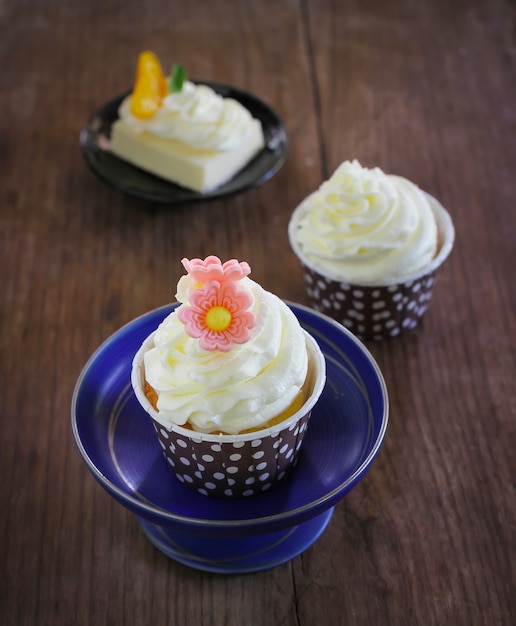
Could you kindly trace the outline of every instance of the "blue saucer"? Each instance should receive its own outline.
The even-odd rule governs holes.
[[[136,515],[144,533],[155,546],[173,559],[197,569],[227,573],[250,572],[272,567],[289,560],[309,547],[326,528],[335,506],[364,476],[382,444],[388,422],[388,397],[382,374],[369,352],[347,329],[324,315],[300,305],[288,303],[305,329],[317,340],[326,358],[327,380],[322,396],[313,411],[298,463],[289,476],[268,492],[242,500],[220,499],[201,495],[180,483],[167,467],[150,420],[135,398],[130,383],[132,358],[143,341],[173,309],[175,305],[167,305],[144,315],[124,326],[99,347],[85,366],[77,382],[72,402],[72,428],[79,451],[93,475],[112,496]]]

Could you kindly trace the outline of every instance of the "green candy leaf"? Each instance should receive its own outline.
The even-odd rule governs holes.
[[[172,69],[169,86],[171,93],[176,93],[182,91],[183,84],[186,79],[186,72],[183,66],[176,63]]]

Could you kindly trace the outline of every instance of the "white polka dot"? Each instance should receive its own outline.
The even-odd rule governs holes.
[[[267,480],[269,477],[270,475],[267,471],[259,476],[259,480],[263,482]]]
[[[190,476],[186,474],[184,474],[183,477],[185,482],[192,483],[193,483],[193,478]]]
[[[262,440],[258,439],[251,441],[251,446],[254,447],[258,447],[262,444]]]
[[[290,458],[293,454],[293,449],[291,449],[293,448],[289,449],[286,455],[285,455],[287,459],[291,459]]]
[[[201,488],[200,487],[197,491],[203,495],[207,496],[208,494],[208,493],[205,489]]]
[[[372,292],[372,296],[373,298],[377,298],[379,297],[381,292],[379,291],[381,290],[373,290]]]
[[[202,473],[198,471],[196,471],[194,475],[199,479],[202,479]]]
[[[372,317],[373,321],[377,321],[391,317],[390,316],[390,312],[388,311],[382,311],[382,312],[374,314]]]
[[[166,448],[166,446],[164,442],[160,440],[159,439],[159,443],[162,449],[165,450]]]
[[[271,483],[267,483],[265,484],[264,484],[261,490],[264,491],[266,491],[271,487]]]
[[[211,446],[211,450],[215,452],[221,452],[221,448],[220,444],[212,444]]]
[[[345,294],[341,292],[337,292],[335,295],[335,297],[337,300],[344,301],[346,298],[346,294]]]
[[[216,488],[216,485],[214,483],[210,482],[206,482],[205,485],[206,488],[212,490]]]
[[[238,467],[234,466],[229,466],[231,467],[227,467],[226,470],[229,474],[234,474],[238,473]]]
[[[177,443],[180,447],[185,448],[186,448],[188,444],[183,440],[178,438],[177,441]]]
[[[393,302],[397,302],[401,300],[403,296],[401,292],[398,292],[397,294],[396,292],[392,298]]]
[[[234,479],[230,478],[227,479],[227,483],[229,486],[233,486],[237,483],[236,482]]]
[[[248,490],[246,490],[241,494],[246,497],[254,495],[254,490],[250,489]]]
[[[160,432],[162,436],[166,439],[170,438],[168,432],[164,429],[160,429]]]
[[[415,283],[412,289],[413,292],[416,293],[421,289],[421,283],[417,282],[419,283]]]
[[[365,306],[363,302],[354,300],[352,303],[352,306],[356,309],[360,310],[364,309],[364,305]]]
[[[235,462],[241,459],[242,457],[242,455],[238,453],[233,453],[235,454],[231,454],[229,458],[231,461]]]
[[[182,483],[184,483],[185,482],[183,476],[179,474],[176,474],[176,478]]]
[[[198,463],[197,466],[197,467],[200,471],[204,471],[205,470],[205,466],[201,465],[203,464]]]
[[[224,492],[225,495],[227,496],[231,496],[233,495],[233,491],[230,489],[226,489]]]
[[[354,290],[353,291],[353,296],[358,298],[362,298],[364,296],[364,292],[361,290],[356,289]]]
[[[169,457],[167,457],[167,460],[169,464],[173,467],[175,467],[175,463],[174,460]]]
[[[247,485],[251,485],[251,484],[255,483],[255,479],[254,477],[250,477],[246,479],[245,482]]]
[[[233,447],[237,449],[241,448],[245,446],[245,442],[243,441],[237,441],[233,443]]]
[[[275,449],[278,448],[281,444],[282,440],[281,436],[280,438],[276,439],[272,446],[274,450]]]
[[[221,480],[225,478],[225,474],[224,474],[220,472],[216,472],[213,474],[213,478],[215,478],[217,480]]]
[[[263,457],[265,453],[263,450],[260,450],[252,455],[252,458],[255,459],[259,459]]]
[[[206,454],[202,456],[202,459],[206,462],[212,462],[214,459],[214,457],[210,455]]]
[[[381,300],[379,300],[372,303],[372,307],[373,309],[377,309],[384,308],[386,305],[385,301]]]
[[[288,444],[287,443],[283,445],[279,452],[282,454],[284,454],[288,448]]]
[[[259,463],[256,467],[256,470],[259,471],[264,470],[267,465],[267,463],[265,462],[261,462],[263,463]]]
[[[322,306],[326,308],[331,308],[331,301],[325,298],[321,301]]]
[[[188,458],[184,457],[180,457],[180,461],[185,465],[190,465],[190,460]]]

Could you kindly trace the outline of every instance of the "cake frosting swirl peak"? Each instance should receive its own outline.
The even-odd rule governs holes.
[[[296,211],[296,220],[291,222],[289,232],[291,243],[313,267],[322,271],[334,279],[356,284],[379,284],[400,279],[427,266],[436,254],[438,243],[438,234],[432,208],[433,199],[416,185],[403,177],[385,174],[379,167],[369,169],[361,166],[358,160],[343,162],[329,179],[303,201]]]
[[[156,407],[162,420],[204,433],[217,432],[231,434],[267,427],[268,423],[303,401],[302,389],[307,376],[308,360],[305,335],[296,317],[285,303],[249,278],[250,266],[233,259],[223,264],[218,257],[212,256],[203,259],[182,260],[187,273],[178,282],[176,298],[180,304],[161,324],[155,332],[152,345],[144,355],[145,379],[157,395]]]

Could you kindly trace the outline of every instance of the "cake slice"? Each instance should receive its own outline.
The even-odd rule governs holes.
[[[184,70],[181,66],[175,66],[170,79],[165,78],[158,60],[152,52],[144,52],[139,56],[134,90],[122,103],[119,109],[119,119],[112,125],[111,150],[115,155],[148,172],[189,189],[203,193],[211,191],[228,182],[266,146],[260,121],[252,117],[251,113],[236,100],[222,97],[207,85],[198,85],[186,80]]]
[[[244,141],[231,150],[221,151],[196,148],[176,139],[163,138],[148,132],[136,132],[124,120],[118,119],[112,128],[111,150],[114,154],[140,168],[186,188],[205,193],[217,188],[226,183],[261,151],[265,145],[260,121],[254,119]]]

